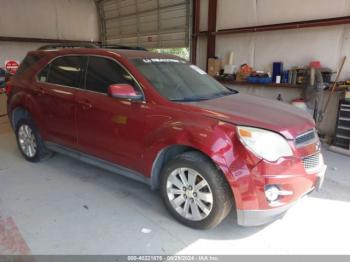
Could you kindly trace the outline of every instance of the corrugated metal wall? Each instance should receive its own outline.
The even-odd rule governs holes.
[[[101,19],[101,27],[102,41],[108,44],[117,44],[133,46],[140,46],[148,48],[158,48],[185,47],[189,46],[190,8],[190,0],[103,0],[98,2],[98,6]]]

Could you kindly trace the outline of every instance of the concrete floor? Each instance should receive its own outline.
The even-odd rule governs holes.
[[[0,118],[0,254],[333,254],[337,253],[350,254],[349,236],[350,232],[350,175],[349,166],[350,158],[326,151],[324,153],[329,168],[323,191],[304,198],[286,214],[284,218],[266,226],[246,228],[235,225],[235,219],[233,213],[217,228],[207,231],[197,231],[183,226],[174,220],[163,207],[157,192],[153,192],[145,185],[88,165],[58,154],[46,162],[34,164],[25,161],[17,149],[14,136],[5,118]]]

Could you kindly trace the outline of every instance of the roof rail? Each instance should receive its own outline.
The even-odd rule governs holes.
[[[65,44],[55,44],[45,45],[38,48],[37,50],[43,50],[41,51],[48,50],[58,49],[69,48],[99,48],[99,46],[95,44],[91,43],[69,43]]]
[[[146,48],[137,46],[131,47],[133,46],[127,46],[114,44],[108,45],[110,44],[101,44],[100,46],[101,48],[110,49],[118,49],[133,50],[148,51]]]
[[[147,49],[143,47],[137,47],[139,46],[134,47],[121,45],[111,44],[112,45],[106,44],[105,44],[85,43],[65,43],[61,44],[54,44],[46,45],[42,46],[37,49],[42,51],[47,50],[51,50],[67,48],[96,48],[115,49],[134,50],[148,51],[147,50]]]

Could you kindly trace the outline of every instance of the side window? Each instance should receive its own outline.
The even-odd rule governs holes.
[[[80,87],[81,80],[82,78],[85,58],[77,56],[63,56],[65,57],[60,57],[54,60],[50,65],[48,75],[46,81],[50,83],[61,85],[72,87]],[[45,68],[44,70],[43,75],[45,72]],[[40,74],[39,79],[40,81]]]
[[[133,79],[128,72],[127,72],[117,63],[113,60],[101,57],[89,57],[88,67],[86,77],[86,89],[89,90],[102,93],[107,93],[108,87],[112,84],[129,84],[135,87],[135,90],[140,91]]]

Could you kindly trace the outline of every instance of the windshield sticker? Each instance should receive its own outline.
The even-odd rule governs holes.
[[[208,74],[206,72],[201,69],[197,66],[193,65],[190,65],[190,67],[198,73],[202,75]]]
[[[169,63],[169,62],[172,63],[183,63],[183,64],[187,62],[179,60],[173,59],[163,59],[153,58],[151,59],[143,59],[143,62],[146,63],[166,63],[164,62]]]

